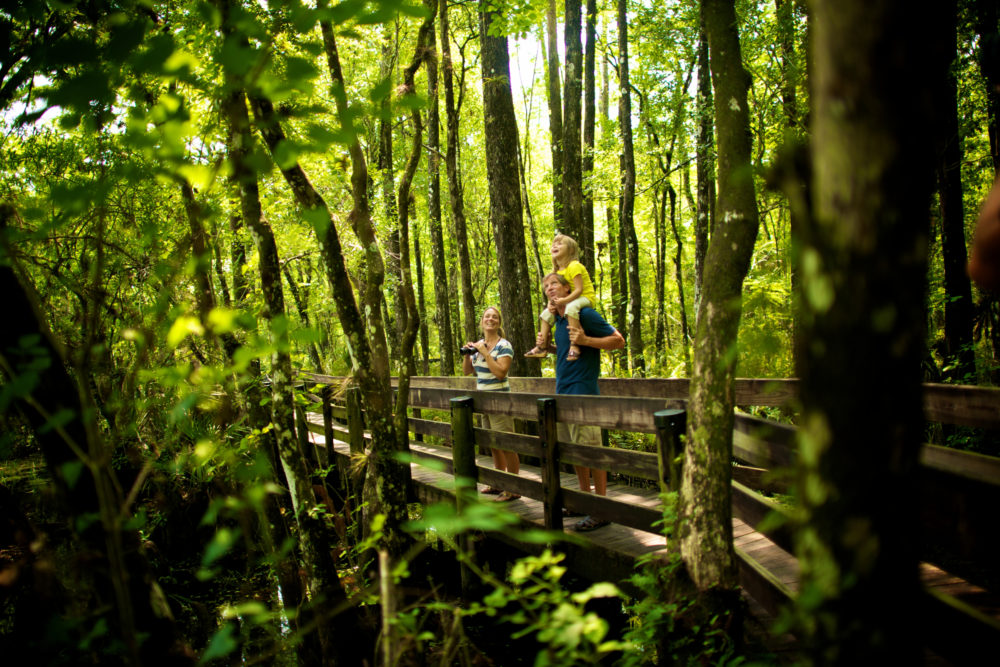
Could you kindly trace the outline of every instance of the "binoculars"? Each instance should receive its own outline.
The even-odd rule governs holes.
[[[460,355],[472,355],[477,353],[477,351],[474,347],[468,346],[464,346],[459,348]]]

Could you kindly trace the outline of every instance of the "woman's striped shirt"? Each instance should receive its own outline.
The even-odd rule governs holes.
[[[477,379],[477,389],[483,391],[510,391],[510,386],[506,377],[502,380],[498,379],[490,370],[484,358],[477,352],[472,359],[473,366]],[[506,338],[500,338],[489,354],[496,360],[502,357],[513,357],[513,347]]]

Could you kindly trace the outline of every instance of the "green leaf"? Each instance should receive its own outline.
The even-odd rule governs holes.
[[[172,348],[176,348],[188,335],[192,335],[200,336],[204,334],[204,329],[197,317],[182,315],[175,320],[168,333],[167,338],[167,345]]]
[[[295,166],[299,156],[302,152],[302,148],[290,140],[287,139],[279,141],[273,152],[274,161],[281,169],[286,170]]]
[[[63,427],[74,419],[76,415],[74,411],[67,408],[61,408],[49,417],[45,424],[38,430],[41,435]]]
[[[229,655],[237,649],[238,643],[234,637],[233,627],[229,624],[225,624],[212,636],[205,651],[202,655],[199,661],[199,665],[206,664],[212,661]]]
[[[232,547],[240,536],[240,531],[227,528],[220,528],[216,532],[212,540],[207,546],[201,563],[204,568],[209,566],[227,553]]]
[[[60,465],[60,472],[67,485],[70,489],[74,488],[84,468],[84,464],[80,461],[70,461]]]

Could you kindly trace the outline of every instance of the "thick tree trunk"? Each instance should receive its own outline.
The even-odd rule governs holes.
[[[694,298],[695,313],[701,313],[700,305],[703,289],[705,259],[711,230],[714,226],[715,197],[714,120],[711,74],[709,65],[707,36],[702,15],[699,39],[698,64],[698,91],[696,105],[698,120],[698,135],[696,153],[696,184],[698,206],[695,227],[694,260],[695,269]],[[704,13],[704,3],[701,3],[701,12]]]
[[[938,163],[936,169],[941,215],[941,235],[944,271],[945,303],[945,376],[953,381],[964,384],[975,384],[975,356],[973,348],[973,309],[970,279],[966,271],[967,253],[961,168],[964,161],[964,152],[959,132],[957,83],[953,66],[947,76],[939,81],[939,97],[942,102],[942,113],[938,139]],[[952,48],[957,48],[956,6],[955,0],[940,0],[949,19],[944,27],[948,30],[945,38]]]
[[[622,194],[619,220],[621,240],[624,246],[624,254],[627,258],[628,310],[628,341],[632,375],[644,376],[646,368],[642,332],[642,300],[639,276],[639,249],[634,224],[635,168],[631,121],[631,92],[629,80],[628,51],[628,29],[627,0],[618,0],[619,59],[618,63],[620,92],[619,109],[619,120],[622,139]]]
[[[462,190],[458,159],[459,125],[460,118],[454,91],[454,68],[451,55],[450,34],[447,6],[447,0],[440,0],[439,10],[442,51],[442,69],[445,91],[445,101],[448,132],[446,154],[446,170],[449,187],[449,198],[451,209],[455,244],[458,256],[460,273],[464,342],[478,339],[476,308],[473,292],[466,220],[464,210],[464,196]]]
[[[506,37],[489,34],[493,10],[480,11],[480,29],[486,150],[486,162],[490,196],[490,217],[500,270],[499,291],[506,332],[516,352],[510,373],[515,376],[538,376],[540,372],[539,360],[525,358],[522,352],[533,347],[536,313],[532,312],[533,301],[530,292],[530,279],[527,266],[517,166],[518,135],[509,78],[509,60]]]
[[[888,663],[917,664],[921,658],[921,642],[913,640],[921,604],[917,552],[916,477],[923,427],[920,366],[925,348],[926,260],[934,158],[932,142],[913,139],[935,125],[936,83],[946,76],[946,58],[954,57],[954,42],[943,45],[943,26],[949,19],[935,2],[915,13],[910,5],[886,0],[821,0],[812,4],[812,137],[813,213],[804,232],[802,318],[805,345],[799,369],[803,410],[799,443],[799,502],[804,513],[797,551],[802,567],[801,603],[812,622],[809,627],[814,661],[819,664]]]
[[[547,61],[547,87],[549,111],[549,125],[551,145],[553,203],[553,218],[556,230],[562,228],[564,204],[563,171],[563,120],[561,87],[555,0],[549,0],[546,15]]]
[[[696,326],[687,441],[680,499],[681,529],[680,551],[688,572],[698,589],[734,590],[738,583],[732,540],[731,505],[731,462],[733,430],[735,347],[741,311],[742,284],[749,268],[759,224],[751,164],[751,144],[747,98],[750,79],[742,61],[733,0],[706,0],[703,5],[715,99],[715,115],[719,146],[719,207],[721,214],[706,255],[705,278]]]

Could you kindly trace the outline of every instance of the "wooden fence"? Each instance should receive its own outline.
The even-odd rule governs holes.
[[[416,460],[433,460],[451,475],[458,466],[459,474],[543,502],[545,527],[562,529],[562,507],[607,518],[619,524],[654,533],[660,510],[559,487],[558,466],[565,463],[602,469],[668,486],[678,473],[671,465],[677,451],[689,381],[676,379],[601,379],[601,396],[555,396],[554,379],[511,377],[512,393],[476,392],[473,378],[417,377],[411,379],[410,406],[416,414],[426,409],[450,412],[450,422],[413,416],[408,421],[415,436],[437,436],[455,445],[453,452],[419,452]],[[928,587],[921,631],[934,651],[958,661],[992,650],[1000,639],[1000,607],[991,593],[967,580],[997,581],[1000,558],[1000,530],[996,530],[1000,507],[1000,458],[992,457],[925,444],[921,453],[920,494],[913,507],[922,516],[924,556],[936,562],[924,564],[924,570],[945,574],[951,593]],[[761,521],[770,514],[786,514],[781,505],[766,494],[787,492],[796,459],[795,427],[737,412],[734,426],[732,514],[786,551],[794,552],[789,521]],[[1000,429],[1000,390],[944,385],[925,385],[925,416],[929,422]],[[307,385],[323,385],[320,395],[305,393],[325,417],[308,428],[325,435],[327,443],[336,439],[351,443],[351,452],[364,447],[361,411],[356,391],[344,391],[346,379],[308,374]],[[611,430],[656,434],[657,454],[558,442],[555,436],[557,421],[597,426]],[[741,583],[748,594],[773,614],[795,594],[788,581],[737,547]],[[737,405],[794,408],[796,380],[736,380]],[[474,465],[474,444],[517,452],[541,461],[542,482]],[[506,415],[537,422],[537,436],[494,432],[472,427],[471,412]],[[956,570],[961,578],[946,573]],[[977,609],[968,600],[981,603]]]

